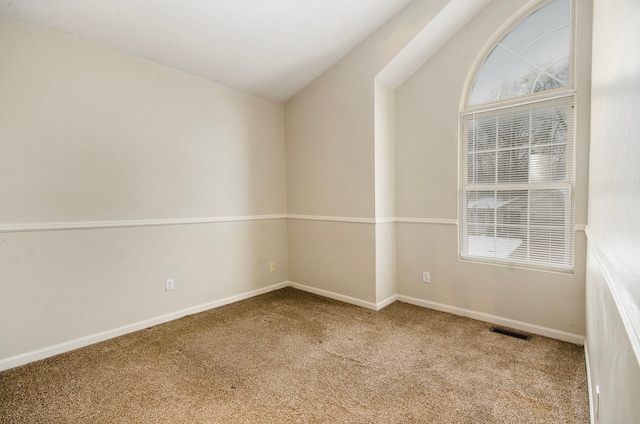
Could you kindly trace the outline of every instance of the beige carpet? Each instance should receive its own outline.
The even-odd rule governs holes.
[[[584,355],[582,347],[536,336],[528,342],[490,332],[489,324],[396,302],[379,313],[287,288],[0,373],[0,423],[457,423],[589,423]]]

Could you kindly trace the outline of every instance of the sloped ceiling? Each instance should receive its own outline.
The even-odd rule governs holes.
[[[253,94],[283,103],[313,80],[411,2],[410,0],[115,0],[0,0],[0,14],[24,20],[92,41]]]

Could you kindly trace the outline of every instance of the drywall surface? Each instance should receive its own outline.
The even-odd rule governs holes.
[[[383,83],[375,80],[375,146],[374,150],[375,158],[375,218],[395,218],[395,212],[395,99],[395,92]]]
[[[640,396],[640,257],[640,227],[637,222],[640,211],[640,142],[639,99],[640,95],[640,29],[637,24],[640,17],[640,6],[637,2],[618,0],[594,0],[593,46],[592,109],[588,234],[589,252],[587,272],[587,317],[588,325],[587,340],[590,356],[592,389],[598,384],[600,391],[599,423],[640,422],[640,409],[637,400]],[[592,403],[595,403],[595,390],[592,391]]]
[[[0,191],[13,200],[0,204],[0,223],[56,221],[102,220],[226,216],[283,213],[284,203],[283,106],[238,91],[81,40],[5,17],[0,17],[2,66],[0,70],[0,118],[3,153],[0,157],[0,167],[9,178],[0,178]]]
[[[621,314],[618,289],[611,286],[610,272],[602,255],[589,239],[587,262],[587,338],[586,342],[589,362],[591,406],[596,419],[594,423],[608,424],[621,423],[637,423],[640,418],[640,405],[637,401],[640,397],[640,363],[637,350],[637,339],[632,343],[628,329],[630,323],[628,315]]]
[[[585,335],[584,300],[585,235],[581,230],[576,232],[575,266],[573,274],[553,273],[459,261],[457,249],[458,162],[458,126],[460,106],[467,77],[474,69],[474,62],[499,37],[498,28],[508,29],[508,25],[516,24],[519,10],[526,6],[533,7],[535,3],[522,1],[494,1],[487,6],[410,78],[396,90],[396,213],[399,218],[397,233],[398,294],[540,326],[579,337]],[[578,100],[576,214],[576,223],[584,225],[586,217],[589,111],[590,7],[580,7],[577,60],[580,64],[577,82],[580,95]],[[431,272],[431,284],[422,283],[422,271]]]
[[[376,224],[375,229],[376,267],[376,303],[379,304],[388,300],[396,295],[397,291],[396,274],[397,276],[396,261],[396,225],[392,223]]]
[[[355,70],[370,77],[374,77],[390,63],[433,19],[447,4],[449,0],[416,0],[411,3],[341,59],[336,66]]]
[[[456,308],[507,319],[556,331],[544,331],[545,335],[576,342],[585,334],[584,275],[585,238],[583,233],[578,233],[576,239],[576,273],[572,275],[461,261],[457,260],[457,226],[450,224],[397,223],[397,244],[398,294]],[[422,283],[422,271],[429,271],[431,283]],[[536,332],[534,326],[525,330]],[[561,333],[567,333],[565,338]]]
[[[283,106],[92,43],[0,15],[0,186],[0,271],[0,360],[148,319],[287,281]],[[175,290],[165,293],[166,278],[174,278]],[[187,225],[165,225],[196,220],[211,221]],[[269,263],[277,262],[277,272],[269,273]],[[35,231],[53,227],[59,231]]]
[[[394,222],[385,222],[389,219],[395,220],[395,91],[376,79],[375,84],[375,98],[374,102],[375,122],[375,215],[377,220],[382,220],[376,226],[376,237],[375,241],[376,255],[376,302],[380,303],[395,296],[397,290],[396,283],[396,234]]]
[[[354,71],[333,67],[285,104],[287,200],[287,213],[295,215],[306,215],[369,218],[374,217],[374,126],[373,103],[374,99],[373,80]]]
[[[290,281],[313,288],[371,303],[376,303],[376,274],[375,225],[365,223],[333,222],[302,219],[288,219],[288,233],[289,275]]]
[[[254,290],[287,280],[286,219],[261,221],[64,231],[0,233],[0,260],[2,295],[0,299],[0,360],[117,328]],[[165,291],[166,278],[174,279],[174,291]],[[277,262],[277,272],[269,273],[269,262]]]
[[[322,269],[323,278],[307,275],[314,282],[298,281],[297,276],[304,277],[303,270],[314,261],[314,254],[319,255],[318,261],[325,263],[324,257],[336,252],[320,252],[316,246],[303,246],[304,233],[318,227],[318,218],[329,222],[340,222],[346,226],[359,226],[363,222],[374,225],[385,225],[395,217],[394,125],[395,111],[393,90],[375,78],[424,28],[447,3],[446,1],[417,1],[411,3],[345,56],[334,66],[286,103],[285,112],[286,165],[287,169],[287,213],[301,221],[290,226],[289,247],[292,281],[328,291],[343,279],[340,268]],[[370,287],[354,284],[362,290],[348,295],[368,302],[384,300],[395,286],[395,278],[390,277],[391,270],[395,269],[394,245],[389,228],[372,229],[359,244],[374,243],[366,249],[374,254],[374,258],[355,271],[359,281],[366,279]],[[350,233],[365,235],[354,228]],[[297,248],[313,249],[305,252]]]
[[[348,69],[333,67],[285,104],[286,173],[287,177],[287,213],[304,219],[289,219],[288,232],[289,270],[290,280],[295,283],[368,302],[376,302],[375,225],[358,221],[371,222],[375,217],[374,108],[374,80]]]

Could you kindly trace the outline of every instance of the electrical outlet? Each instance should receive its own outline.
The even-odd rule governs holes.
[[[275,272],[276,270],[276,264],[275,262],[271,262],[270,265],[270,272]]]
[[[165,282],[165,289],[166,291],[170,291],[174,290],[174,280],[172,279],[166,279]]]
[[[428,272],[423,272],[423,282],[426,283],[430,283],[430,273]]]

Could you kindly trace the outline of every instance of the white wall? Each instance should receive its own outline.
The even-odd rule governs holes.
[[[581,230],[576,233],[575,269],[573,274],[553,273],[459,261],[457,236],[458,172],[458,120],[460,102],[468,75],[473,71],[474,62],[488,44],[498,41],[499,29],[514,23],[514,17],[523,16],[521,8],[534,6],[531,1],[493,1],[474,18],[396,91],[396,212],[400,221],[397,225],[397,240],[398,294],[418,303],[493,321],[499,320],[507,325],[579,343],[585,334],[584,303],[585,236]],[[586,221],[589,116],[590,12],[587,2],[579,2],[578,69],[578,115],[577,144],[576,223],[584,225]],[[422,282],[422,271],[430,271],[432,283],[428,284]]]
[[[600,388],[598,423],[640,423],[640,330],[640,227],[637,222],[640,211],[640,107],[640,29],[638,22],[640,15],[640,4],[634,1],[614,0],[594,0],[591,151],[589,198],[587,282],[587,346],[589,354],[592,404],[597,405],[595,385]]]
[[[0,291],[0,369],[44,355],[55,344],[79,345],[78,340],[105,332],[104,338],[116,329],[268,287],[288,280],[287,269],[285,205],[284,106],[60,33],[0,16],[0,171]],[[164,292],[164,279],[175,278],[175,291]],[[277,262],[277,272],[269,273],[269,262]],[[178,224],[201,219],[212,223]],[[58,231],[35,231],[51,227]],[[138,226],[173,223],[178,225]]]

